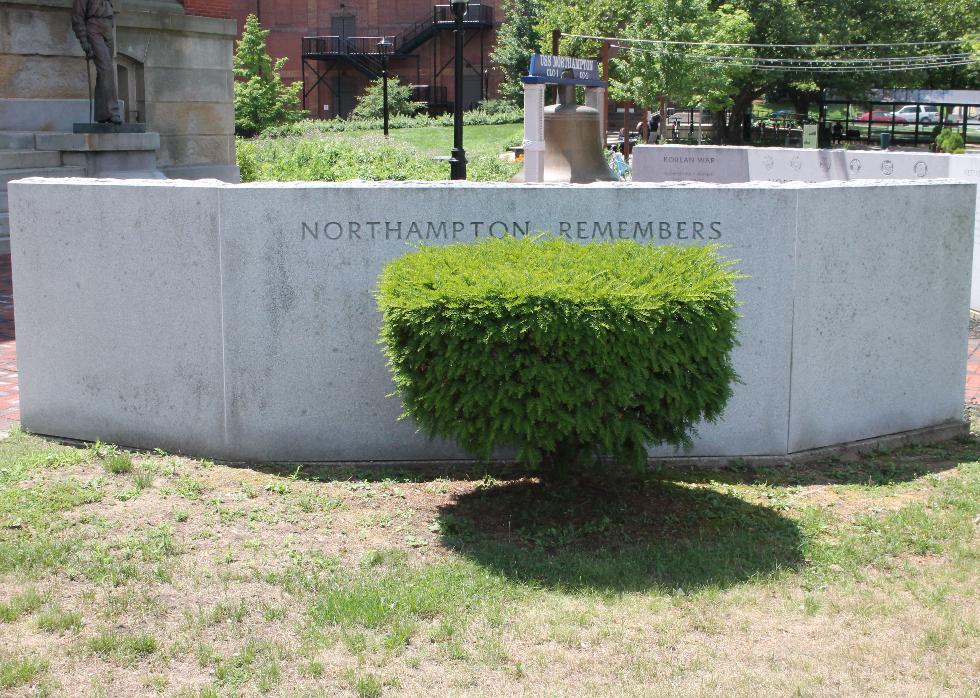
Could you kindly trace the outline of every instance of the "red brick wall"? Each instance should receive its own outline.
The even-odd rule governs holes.
[[[417,21],[432,14],[433,5],[448,4],[448,0],[184,0],[189,13],[193,3],[228,2],[240,32],[248,14],[257,14],[263,28],[271,30],[268,40],[269,53],[275,58],[287,57],[288,61],[282,75],[286,81],[300,80],[302,76],[301,37],[333,34],[332,19],[338,16],[354,16],[354,36],[396,36]],[[418,58],[402,58],[391,62],[391,71],[407,83],[446,86],[449,100],[453,99],[453,65],[443,68],[452,57],[452,32],[442,32],[417,50]],[[349,67],[319,63],[314,66],[322,73],[329,71],[328,78],[312,90],[307,101],[307,107],[314,117],[327,117],[336,115],[338,87],[345,93],[347,103],[364,89],[366,77]],[[471,66],[465,74],[473,81],[480,69],[486,71],[483,77],[484,89],[490,97],[494,96],[501,77],[499,71],[493,70],[489,56],[494,40],[494,32],[483,32],[483,62],[479,36],[473,36],[466,47],[465,56]],[[317,80],[311,70],[306,69],[307,89]],[[483,4],[499,7],[499,0],[481,0]],[[499,23],[502,19],[498,8],[494,20]],[[324,111],[323,104],[331,105],[330,111]]]
[[[233,18],[232,9],[232,0],[182,0],[187,14],[192,15],[222,18]]]

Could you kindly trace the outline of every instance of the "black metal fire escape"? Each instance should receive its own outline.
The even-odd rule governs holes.
[[[382,63],[379,43],[383,37],[310,36],[302,38],[302,52],[303,108],[306,109],[307,98],[322,82],[339,99],[338,92],[326,80],[331,71],[345,65],[353,68],[372,81],[382,76]],[[420,56],[414,52],[443,32],[454,30],[454,17],[450,5],[435,5],[429,14],[415,22],[393,38],[389,56],[392,61],[403,59],[416,59],[416,73],[420,75]],[[485,75],[487,52],[486,35],[494,26],[494,7],[469,2],[464,22],[467,33],[467,43],[478,38],[481,46],[479,68],[466,61],[470,69],[481,76]],[[416,85],[413,90],[413,99],[426,104],[431,112],[449,109],[446,86],[436,84],[437,79],[451,63],[451,59],[439,69],[436,63],[436,54],[433,50],[433,77],[431,85]],[[307,88],[306,73],[307,68],[316,76],[313,84]]]

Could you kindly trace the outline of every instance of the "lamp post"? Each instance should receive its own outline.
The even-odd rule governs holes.
[[[464,16],[466,12],[468,0],[451,0],[452,8],[455,18],[455,29],[454,33],[455,45],[454,78],[454,145],[450,160],[452,180],[465,180],[467,160],[463,146],[463,58],[464,36]]]
[[[382,67],[383,89],[383,130],[386,140],[389,134],[389,110],[388,87],[388,70],[389,52],[393,42],[385,35],[378,44],[379,51],[381,55]]]

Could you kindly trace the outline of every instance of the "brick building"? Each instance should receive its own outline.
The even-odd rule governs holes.
[[[428,103],[433,112],[449,109],[454,99],[452,12],[446,0],[439,4],[430,0],[231,0],[232,15],[237,19],[240,31],[248,14],[256,13],[263,28],[271,30],[267,46],[272,56],[289,58],[282,75],[286,81],[304,81],[305,105],[314,117],[323,118],[348,115],[369,81],[380,75],[381,65],[377,45],[382,35],[394,40],[390,61],[390,71],[404,82],[416,85],[416,99]],[[467,12],[463,101],[467,109],[482,99],[494,96],[502,75],[492,65],[489,57],[499,23],[498,0],[481,0],[470,4]],[[188,3],[219,4],[229,0],[187,0]]]

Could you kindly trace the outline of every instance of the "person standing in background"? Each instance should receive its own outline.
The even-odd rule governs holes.
[[[644,144],[648,143],[649,141],[651,131],[647,121],[644,119],[637,123],[636,129],[638,134],[638,142]]]
[[[659,133],[661,116],[659,111],[654,111],[651,115],[649,123],[649,133],[655,143]]]

